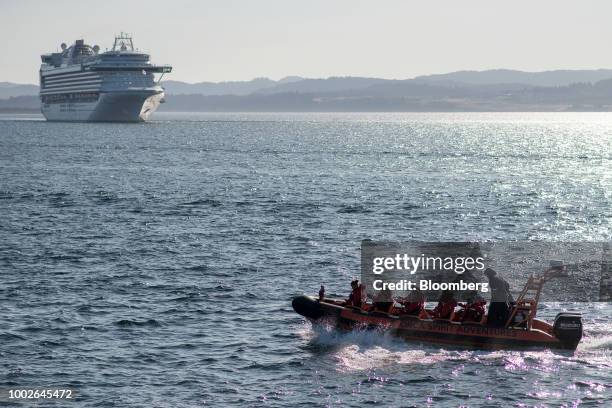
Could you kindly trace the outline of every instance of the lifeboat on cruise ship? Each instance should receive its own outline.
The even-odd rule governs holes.
[[[559,313],[552,324],[535,318],[542,285],[560,271],[551,269],[547,271],[540,277],[531,277],[511,310],[508,321],[501,327],[488,327],[486,315],[478,322],[456,321],[454,311],[448,319],[439,319],[431,318],[431,311],[426,310],[417,316],[402,313],[402,307],[394,307],[388,312],[380,311],[370,305],[365,305],[360,308],[346,305],[346,301],[306,296],[295,297],[292,302],[293,309],[299,314],[314,322],[330,323],[344,330],[365,329],[374,329],[387,332],[407,340],[465,346],[471,348],[494,349],[511,349],[535,347],[575,350],[582,337],[582,319],[579,313]]]

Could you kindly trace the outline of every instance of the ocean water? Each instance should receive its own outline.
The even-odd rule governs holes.
[[[17,406],[144,407],[259,406],[265,407],[362,406],[477,407],[611,406],[612,394],[612,306],[608,303],[544,305],[540,315],[549,319],[565,308],[584,312],[585,336],[576,353],[544,350],[508,351],[478,351],[405,342],[374,332],[342,333],[327,327],[314,327],[292,311],[290,301],[296,294],[315,293],[322,282],[330,295],[347,296],[350,278],[359,274],[359,246],[361,239],[609,241],[612,237],[612,113],[417,114],[158,114],[150,124],[48,123],[29,116],[0,117],[0,388],[56,387],[76,389],[77,399],[71,402],[30,401]]]

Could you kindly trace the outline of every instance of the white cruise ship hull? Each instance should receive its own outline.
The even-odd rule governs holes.
[[[106,122],[142,122],[148,120],[158,107],[164,97],[164,93],[160,91],[141,90],[125,91],[101,92],[97,101],[51,103],[42,105],[42,113],[48,121]]]
[[[145,122],[163,101],[164,95],[160,82],[164,74],[171,72],[172,66],[151,64],[149,55],[134,48],[132,38],[122,32],[115,40],[112,50],[101,53],[98,46],[89,46],[81,39],[76,41],[69,47],[62,43],[60,52],[41,55],[41,66],[39,71],[41,110],[46,119],[50,121],[111,122]],[[156,81],[155,74],[162,74]]]

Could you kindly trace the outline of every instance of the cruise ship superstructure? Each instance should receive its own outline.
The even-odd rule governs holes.
[[[172,67],[168,65],[155,65],[151,63],[149,55],[135,49],[131,36],[123,34],[116,36],[112,49],[102,53],[97,45],[91,47],[79,39],[71,47],[61,44],[61,52],[41,55],[42,63],[40,70],[40,87],[41,109],[46,119],[52,121],[95,121],[138,122],[147,120],[164,100],[164,91],[159,82],[165,73],[171,72]]]

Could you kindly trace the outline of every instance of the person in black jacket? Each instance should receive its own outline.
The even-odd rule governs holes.
[[[487,325],[495,327],[504,327],[509,316],[511,302],[513,301],[508,282],[499,276],[497,274],[493,269],[487,268],[484,273],[489,281],[489,287],[491,291],[491,302],[489,308],[487,320]]]

